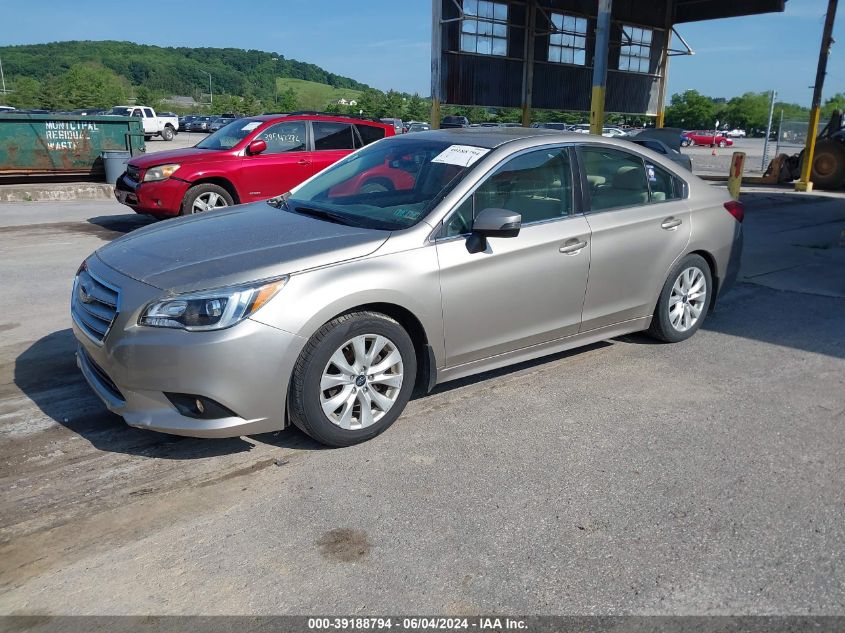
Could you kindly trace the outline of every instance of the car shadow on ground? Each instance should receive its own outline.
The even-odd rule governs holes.
[[[137,214],[111,215],[93,217],[86,219],[88,223],[103,230],[101,237],[109,240],[143,227],[148,226],[157,222],[157,220],[147,215]]]
[[[187,460],[213,457],[252,450],[256,444],[244,438],[199,439],[176,436],[129,427],[118,415],[111,413],[88,386],[76,365],[75,357],[76,343],[71,330],[65,329],[43,337],[24,350],[15,360],[13,379],[15,386],[25,395],[47,416],[70,431],[86,439],[95,448],[104,451],[164,459]],[[283,448],[294,448],[300,450],[314,450],[324,448],[293,427],[283,431],[254,436],[254,441]]]

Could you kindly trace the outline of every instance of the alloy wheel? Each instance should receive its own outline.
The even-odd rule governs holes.
[[[679,332],[685,332],[694,326],[699,319],[706,305],[707,295],[707,282],[703,271],[696,267],[689,267],[682,271],[676,279],[671,292],[668,303],[669,316],[672,327]]]
[[[387,413],[397,400],[404,380],[402,356],[394,342],[384,336],[373,334],[364,334],[350,339],[334,352],[323,371],[320,384],[320,403],[327,418],[335,425],[347,430],[356,430],[366,428],[377,422]]]
[[[193,213],[197,213],[214,209],[228,206],[226,199],[213,191],[209,191],[198,195],[192,204],[191,211]]]

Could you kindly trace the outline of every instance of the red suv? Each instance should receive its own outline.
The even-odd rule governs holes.
[[[195,213],[215,208],[265,199],[284,193],[358,148],[395,133],[393,126],[370,120],[310,113],[264,115],[238,119],[205,138],[192,148],[151,153],[131,159],[115,186],[115,198],[137,212],[161,218]]]

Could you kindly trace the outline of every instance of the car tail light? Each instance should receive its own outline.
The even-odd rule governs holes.
[[[724,203],[724,207],[738,222],[742,223],[744,219],[744,206],[741,202],[737,201],[729,201]]]

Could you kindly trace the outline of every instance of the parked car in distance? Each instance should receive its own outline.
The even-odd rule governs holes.
[[[81,372],[105,405],[135,427],[189,436],[226,437],[277,431],[290,421],[318,441],[336,447],[365,441],[387,429],[400,416],[413,390],[429,391],[437,384],[642,330],[663,342],[679,342],[692,336],[736,277],[742,243],[743,205],[670,161],[620,140],[527,129],[515,131],[494,128],[441,130],[389,138],[365,147],[290,191],[267,201],[207,213],[137,230],[100,248],[83,262],[73,284],[71,314]],[[302,150],[310,125],[316,138],[334,145],[372,124],[339,118],[250,117],[211,136],[218,141],[231,138],[244,163],[254,156],[246,150],[280,140],[286,149]],[[394,188],[369,188],[372,172],[398,171]]]
[[[736,128],[729,131],[724,132],[724,135],[730,138],[745,138],[746,134],[745,130]]]
[[[426,123],[412,123],[409,127],[407,131],[409,133],[424,131],[430,130],[431,128],[430,124]]]
[[[161,218],[192,214],[211,209],[269,198],[285,192],[357,149],[382,138],[396,134],[392,126],[373,121],[339,116],[302,114],[298,115],[267,115],[238,119],[208,136],[191,148],[152,153],[132,158],[116,184],[115,197],[137,212]],[[398,186],[396,178],[400,170],[385,169],[380,173],[373,172],[369,188]]]
[[[441,129],[456,128],[465,128],[470,126],[470,123],[467,117],[463,116],[455,116],[452,115],[443,117],[440,125]]]
[[[11,106],[1,105],[0,106],[0,112],[6,112],[4,113],[13,112],[17,109]]]
[[[155,110],[149,107],[136,105],[137,106],[116,106],[107,111],[105,115],[128,116],[140,118],[142,122],[145,139],[149,140],[156,136],[160,137],[166,141],[172,140],[178,132],[179,125],[177,115],[161,116],[156,114]]]
[[[198,116],[192,121],[188,124],[188,131],[193,132],[209,132],[211,124],[213,120],[213,116]]]
[[[719,147],[729,147],[733,145],[733,141],[720,133],[711,131],[689,131],[684,133],[691,141],[693,145],[712,146],[716,145]]]
[[[544,123],[534,123],[531,127],[556,130],[561,131],[569,131],[571,126],[567,124],[558,122],[546,122]]]
[[[627,132],[620,128],[616,127],[603,127],[602,136],[613,138],[619,138],[628,137],[629,135]]]
[[[692,139],[685,133],[680,134],[680,146],[683,147],[688,147],[692,145],[693,143]]]
[[[394,126],[395,134],[401,134],[405,132],[403,121],[397,118],[382,118],[379,120],[383,123]]]
[[[200,115],[185,115],[178,118],[179,125],[178,130],[181,131],[188,131],[188,127],[191,122],[196,119]]]
[[[211,132],[217,131],[224,126],[236,120],[235,118],[231,118],[219,116],[214,118],[209,128]]]

